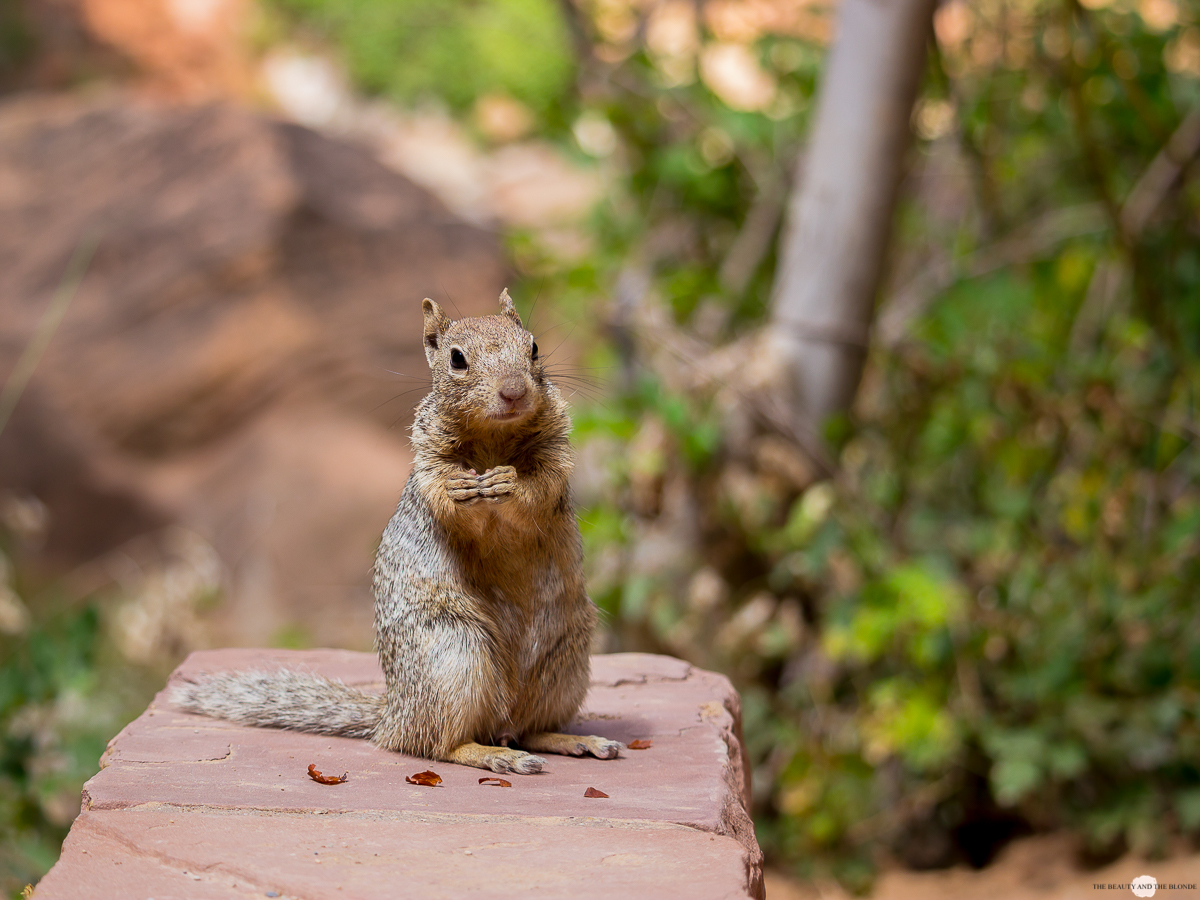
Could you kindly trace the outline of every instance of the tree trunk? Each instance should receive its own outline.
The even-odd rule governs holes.
[[[773,293],[770,327],[772,348],[783,368],[798,427],[815,432],[829,415],[849,408],[860,378],[892,223],[897,187],[910,135],[911,110],[921,81],[935,0],[841,0],[836,35],[824,70],[809,149],[797,167],[796,187],[790,201]]]

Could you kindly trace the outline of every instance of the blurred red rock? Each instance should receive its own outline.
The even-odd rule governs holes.
[[[37,496],[50,510],[50,527],[39,555],[44,565],[62,570],[108,552],[132,535],[174,523],[192,529],[214,545],[226,565],[226,600],[215,639],[240,645],[268,642],[282,626],[298,626],[322,644],[366,645],[370,639],[369,576],[374,545],[404,483],[409,463],[405,425],[428,380],[420,340],[420,298],[437,297],[459,316],[491,312],[507,273],[496,237],[453,216],[430,194],[383,166],[361,148],[225,105],[171,107],[117,96],[89,101],[61,97],[9,100],[0,109],[0,385],[35,332],[73,254],[90,233],[100,241],[79,289],[0,442],[0,493]]]
[[[139,91],[162,98],[192,101],[225,98],[251,99],[256,89],[255,61],[251,38],[255,31],[256,6],[247,0],[13,0],[0,11],[0,21],[7,35],[5,56],[0,61],[0,91],[28,89],[60,89],[96,81],[135,85]]]

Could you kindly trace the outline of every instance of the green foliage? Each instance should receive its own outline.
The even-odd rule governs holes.
[[[747,744],[756,767],[759,836],[770,853],[803,868],[826,867],[856,889],[867,885],[877,843],[901,849],[914,825],[943,830],[1010,817],[1035,828],[1074,827],[1097,853],[1162,852],[1172,834],[1200,834],[1200,452],[1200,253],[1198,181],[1185,174],[1135,232],[1120,220],[1121,206],[1200,95],[1200,9],[1179,3],[1175,21],[1148,23],[1128,5],[953,5],[968,23],[935,54],[914,119],[921,134],[898,222],[898,281],[930,259],[951,261],[961,274],[940,290],[899,347],[872,349],[857,406],[826,429],[837,472],[805,487],[781,476],[723,388],[679,377],[680,361],[646,347],[625,356],[628,391],[582,418],[578,439],[604,445],[610,491],[583,514],[592,588],[622,646],[672,652],[730,673],[744,694]],[[593,302],[636,263],[650,275],[650,291],[683,328],[719,341],[762,322],[774,259],[766,252],[741,286],[718,275],[757,202],[781,184],[806,124],[820,54],[797,41],[766,35],[754,46],[764,67],[794,99],[789,113],[732,111],[702,80],[665,78],[652,53],[636,46],[610,66],[607,89],[586,95],[627,146],[629,208],[605,210],[595,227],[597,254],[574,270],[538,269],[570,303]],[[1100,213],[1100,223],[1014,253],[1008,234],[1029,235],[1042,218],[1076,206]],[[779,67],[797,48],[805,64]]]
[[[524,103],[539,115],[550,116],[573,82],[569,37],[559,11],[552,0],[486,0],[447,2],[436,0],[277,0],[281,7],[329,36],[342,51],[351,74],[363,89],[407,103],[429,97],[441,98],[457,109],[464,109],[482,94],[504,92]]]
[[[863,884],[872,840],[899,840],[912,817],[935,813],[948,828],[1007,811],[1038,827],[1075,826],[1099,854],[1125,848],[1161,853],[1172,833],[1200,834],[1200,471],[1194,440],[1200,366],[1194,359],[1171,366],[1168,345],[1137,319],[1114,320],[1102,347],[1082,356],[1063,352],[1070,306],[1031,329],[1044,280],[1054,281],[1054,266],[1001,279],[1008,301],[987,316],[973,291],[951,292],[921,326],[922,338],[895,355],[879,355],[836,478],[818,482],[778,510],[775,524],[749,526],[734,504],[714,502],[710,486],[727,463],[728,444],[705,453],[688,475],[702,503],[699,526],[708,535],[710,558],[734,593],[728,604],[698,608],[674,570],[649,575],[634,565],[597,573],[592,583],[623,640],[682,654],[735,674],[747,696],[747,740],[769,790],[759,824],[767,848],[791,860],[825,859],[850,884]],[[583,515],[590,556],[624,543],[635,560],[648,518],[625,493],[625,512],[602,506]],[[665,429],[655,465],[640,464],[636,432],[628,455],[614,454],[624,492],[663,473],[683,447],[687,428]],[[642,420],[668,421],[660,395],[638,394]],[[809,625],[789,630],[784,608],[798,602]],[[780,603],[746,615],[760,605],[763,584]],[[982,778],[984,800],[964,803]],[[610,434],[631,432],[632,413]]]
[[[1101,845],[1122,841],[1146,852],[1164,847],[1176,796],[1200,784],[1200,683],[1192,661],[1200,651],[1200,612],[1193,601],[1200,584],[1195,510],[1200,506],[1200,459],[1187,441],[1171,440],[1200,397],[1200,369],[1194,361],[1172,372],[1164,346],[1134,320],[1111,329],[1108,344],[1089,357],[1074,358],[1048,341],[1031,341],[1027,319],[993,317],[975,341],[964,335],[930,353],[923,346],[878,364],[890,371],[842,458],[844,465],[827,527],[836,537],[796,589],[816,590],[827,598],[822,648],[842,670],[867,760],[899,755],[916,790],[929,772],[968,766],[968,747],[983,752],[993,799],[1039,824],[1075,823]],[[897,502],[873,503],[868,485],[883,472],[905,486]],[[934,333],[975,298],[945,298],[927,327]],[[858,573],[862,587],[838,590],[827,567],[836,558]],[[886,557],[858,552],[855,534],[889,534]],[[1027,285],[1009,294],[1011,308],[1037,294]],[[1179,417],[1164,412],[1164,397],[1177,397]],[[1008,348],[997,365],[982,348]],[[810,539],[795,540],[789,553],[802,553]]]
[[[119,659],[105,635],[98,606],[91,603],[67,604],[39,592],[31,622],[21,634],[0,634],[0,894],[16,897],[26,884],[35,883],[56,861],[62,840],[79,809],[82,784],[96,772],[107,741],[147,702],[164,673],[132,669]]]

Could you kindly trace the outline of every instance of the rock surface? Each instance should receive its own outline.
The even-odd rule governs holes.
[[[250,728],[176,711],[160,692],[147,711],[111,741],[100,773],[85,785],[82,807],[59,861],[34,892],[36,898],[175,897],[393,897],[401,884],[405,897],[521,896],[541,890],[555,897],[762,897],[762,859],[747,810],[749,784],[740,735],[740,702],[727,679],[670,658],[637,653],[594,657],[592,689],[573,731],[623,740],[651,739],[647,750],[627,750],[615,761],[549,756],[548,772],[535,776],[509,776],[512,788],[482,786],[484,771],[382,751],[364,741]],[[362,686],[383,686],[374,656],[353,652],[224,650],[192,653],[171,680],[227,669],[303,667]],[[345,784],[322,786],[306,776],[309,763],[327,774],[349,773]],[[444,781],[432,788],[407,784],[404,777],[430,768]],[[610,795],[605,800],[584,797],[588,786]]]

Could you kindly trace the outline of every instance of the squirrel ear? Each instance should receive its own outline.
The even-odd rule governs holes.
[[[506,287],[500,295],[499,301],[502,315],[508,317],[520,327],[524,327],[519,315]]]
[[[450,321],[440,306],[427,297],[422,304],[424,320],[424,347],[428,363],[432,369],[435,364],[436,353],[439,347],[441,335],[449,328]]]

